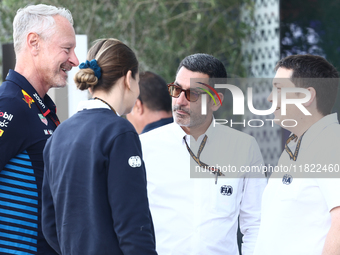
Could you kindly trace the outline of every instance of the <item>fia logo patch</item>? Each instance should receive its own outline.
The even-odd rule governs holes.
[[[228,196],[232,195],[233,191],[233,190],[232,186],[228,185],[224,185],[222,186],[221,187],[220,192],[222,195],[226,195]]]
[[[43,123],[47,126],[48,125],[48,121],[42,114],[38,114],[39,117],[42,122]]]
[[[131,167],[136,168],[136,167],[140,167],[142,163],[141,158],[138,156],[132,156],[128,159],[128,163]]]
[[[292,183],[293,179],[294,178],[290,175],[286,174],[283,176],[282,183],[288,185]]]

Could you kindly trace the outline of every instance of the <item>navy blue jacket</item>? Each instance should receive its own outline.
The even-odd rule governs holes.
[[[45,172],[43,187],[43,233],[50,244],[59,254],[104,255],[108,254],[115,255],[126,254],[142,255],[155,254],[155,241],[153,225],[148,203],[146,185],[146,176],[139,138],[132,125],[126,120],[116,115],[113,111],[103,108],[82,110],[61,124],[48,141],[44,150]]]
[[[29,82],[20,74],[11,69],[6,79],[0,87],[0,207],[0,254],[41,254],[45,255],[56,254],[54,250],[50,247],[44,238],[41,229],[41,189],[44,165],[43,164],[43,149],[47,140],[51,135],[59,123],[58,119],[55,113],[55,105],[47,94],[44,98],[41,98]]]

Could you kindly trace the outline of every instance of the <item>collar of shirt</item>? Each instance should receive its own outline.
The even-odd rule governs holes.
[[[141,133],[142,134],[150,131],[154,129],[162,126],[165,125],[169,124],[173,122],[173,117],[168,117],[170,118],[163,118],[157,121],[147,124],[143,129]]]
[[[183,138],[184,136],[188,144],[190,141],[190,136],[186,134],[184,130],[182,129],[180,125],[179,126],[176,122],[172,122],[174,123],[171,123],[160,128],[164,128],[169,127],[172,132],[171,133],[171,137],[174,137],[172,138],[178,141],[181,141],[181,144],[184,146],[186,146],[184,141]],[[149,133],[151,132],[146,132]],[[156,130],[158,130],[157,128]],[[153,131],[155,131],[154,129]]]
[[[212,136],[216,135],[215,133],[214,135],[214,130],[213,128],[214,118],[213,118],[210,124],[210,125],[206,131],[206,132],[200,135],[196,141],[191,135],[189,135],[185,134],[185,138],[188,144],[190,144],[190,142],[191,138],[193,143],[194,142],[196,144],[200,144],[202,141],[205,135],[207,135],[208,137],[206,143],[207,144],[209,144],[211,140],[211,139],[209,140],[209,136],[211,138]],[[182,139],[183,141],[183,136]],[[184,145],[184,140],[183,143]]]
[[[91,99],[90,100],[84,101],[79,102],[77,109],[77,111],[87,110],[94,109],[104,108],[109,110],[111,111],[110,107],[103,102],[99,100],[95,100]],[[116,112],[117,116],[121,116],[117,113]]]
[[[27,93],[34,101],[42,113],[45,117],[51,112],[50,108],[55,115],[56,112],[56,107],[54,103],[50,97],[46,94],[42,99],[32,85],[28,82],[26,78],[17,72],[13,70],[9,70],[9,72],[5,80],[10,81],[14,83]]]
[[[315,139],[316,139],[321,132],[330,125],[335,124],[339,124],[337,117],[337,113],[333,113],[325,116],[317,122],[312,125],[305,133],[302,139],[301,143],[301,147],[308,148],[313,141]],[[295,150],[297,143],[298,139],[297,141],[289,143],[292,145],[288,145],[291,150]]]

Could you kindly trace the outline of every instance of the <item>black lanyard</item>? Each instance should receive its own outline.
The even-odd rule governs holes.
[[[191,156],[200,167],[204,167],[210,171],[216,176],[215,183],[216,185],[218,176],[224,176],[224,174],[218,169],[214,167],[210,166],[203,162],[199,159],[205,145],[207,140],[207,135],[205,135],[199,147],[199,149],[196,157],[188,145],[184,135],[183,139],[186,145],[188,151]]]
[[[27,94],[25,95],[28,95],[30,100],[32,100],[36,105],[44,117],[48,117],[47,116],[52,120],[56,127],[61,124],[56,114],[51,112],[50,108],[49,110],[46,104],[44,104],[41,100],[41,103],[45,109],[46,108],[48,109],[44,112],[39,105],[37,99],[35,100],[34,101],[33,97],[29,94],[23,89],[21,90]],[[30,105],[29,103],[29,106],[31,109]],[[26,98],[23,99],[26,100]],[[54,116],[54,117],[52,116],[53,114]]]
[[[48,114],[49,117],[53,122],[56,126],[57,128],[59,124],[60,126],[60,122],[56,114],[55,117],[57,118],[53,118],[52,115],[53,114]]]
[[[33,101],[41,112],[42,113],[44,117],[49,116],[50,120],[51,119],[57,128],[58,125],[60,125],[60,121],[57,116],[56,113],[52,113],[45,104],[41,101],[41,104],[45,107],[47,107],[47,111],[44,112],[39,105],[36,98],[36,100],[33,99],[32,95],[28,93],[18,84],[14,81],[5,79],[5,81],[12,82],[21,88],[22,91],[24,96],[25,97],[24,93],[26,93],[26,95],[30,97],[28,98]],[[22,98],[24,99],[24,100],[29,106],[31,108],[30,104],[31,104],[30,102],[26,102],[26,98]],[[54,115],[55,117],[51,116]]]

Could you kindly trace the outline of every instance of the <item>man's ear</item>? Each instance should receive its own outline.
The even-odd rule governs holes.
[[[145,109],[144,110],[144,105],[142,103],[140,99],[137,99],[134,106],[135,110],[138,114],[138,115],[142,115],[143,114]]]
[[[39,50],[40,46],[41,39],[37,33],[33,32],[32,32],[27,35],[27,46],[30,51],[34,56],[38,55]]]
[[[212,109],[213,111],[217,111],[221,106],[222,105],[221,103],[222,102],[223,103],[224,98],[224,94],[220,92],[218,92],[219,98],[220,96],[221,102],[220,102],[220,101],[216,95],[214,96],[216,103],[216,105],[213,100],[210,100],[213,105],[212,104]]]
[[[305,103],[301,104],[307,107],[309,107],[314,101],[316,105],[316,90],[312,87],[310,87],[306,89],[310,92],[311,96],[310,100]]]

